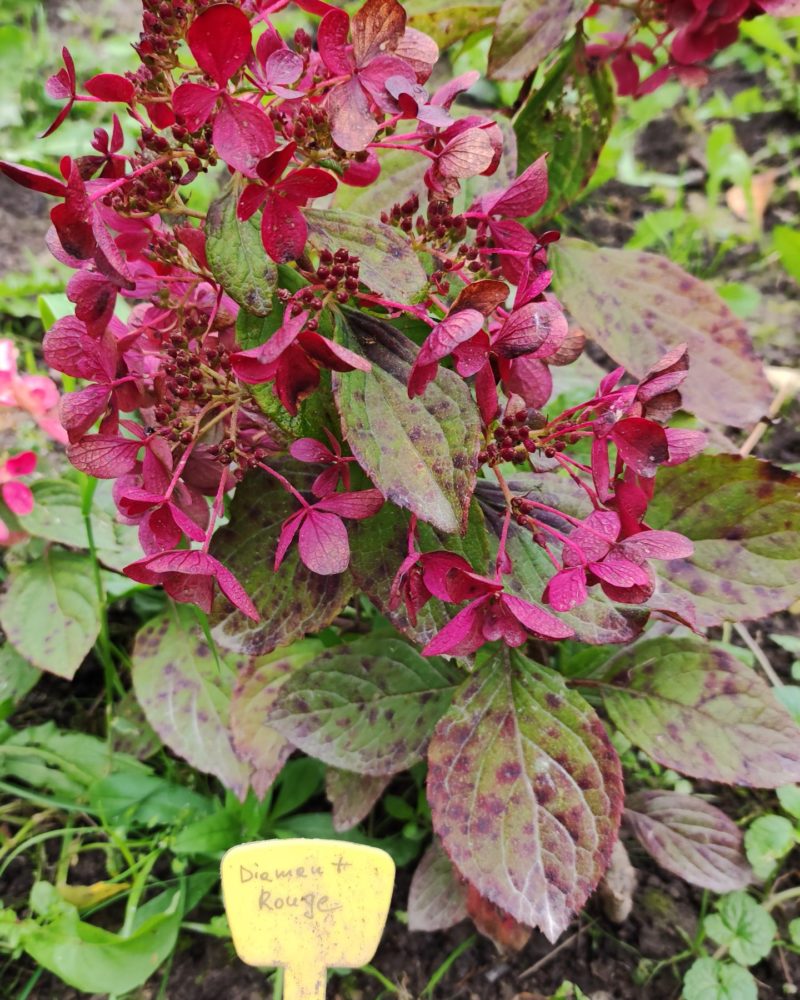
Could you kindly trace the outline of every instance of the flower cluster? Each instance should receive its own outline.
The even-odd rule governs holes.
[[[99,74],[79,89],[70,54],[47,90],[67,101],[51,132],[76,100],[119,103],[140,129],[136,152],[124,154],[119,118],[95,133],[94,154],[61,161],[61,178],[7,163],[0,166],[12,180],[60,199],[51,212],[50,248],[74,272],[67,291],[76,311],[51,329],[43,345],[48,365],[85,383],[62,400],[60,412],[72,464],[95,477],[112,479],[120,519],[137,526],[144,557],[127,568],[127,575],[210,610],[216,587],[246,615],[258,617],[244,587],[208,550],[227,496],[252,469],[274,478],[298,506],[281,529],[273,566],[277,572],[292,544],[309,570],[326,576],[346,570],[350,556],[347,521],[368,519],[385,503],[380,483],[353,490],[345,429],[329,413],[313,437],[296,437],[259,405],[265,391],[291,417],[312,394],[326,391],[326,372],[369,372],[371,362],[341,341],[342,309],[361,310],[390,322],[401,317],[425,331],[407,384],[409,398],[424,397],[444,364],[470,385],[485,435],[472,467],[499,482],[503,524],[494,577],[483,576],[458,555],[420,552],[414,517],[409,530],[409,554],[395,581],[392,601],[405,600],[411,619],[431,595],[454,605],[469,602],[427,647],[429,653],[467,653],[496,638],[517,646],[528,634],[561,639],[572,632],[555,614],[581,602],[596,583],[614,599],[641,605],[654,591],[648,559],[681,557],[691,548],[679,535],[649,529],[644,521],[657,467],[682,461],[702,448],[702,435],[667,429],[687,367],[685,350],[674,351],[636,384],[623,384],[622,370],[605,377],[593,399],[553,417],[543,412],[552,394],[551,367],[574,362],[584,347],[549,288],[548,248],[558,233],[534,234],[520,222],[543,207],[549,190],[544,156],[506,184],[491,181],[503,163],[505,178],[514,175],[499,124],[455,104],[478,76],[468,73],[432,90],[427,86],[439,53],[433,39],[410,27],[398,0],[368,0],[353,16],[320,0],[296,0],[300,9],[318,20],[315,42],[303,28],[284,40],[269,19],[287,3],[144,2],[143,30],[136,48],[142,66],[130,75]],[[395,203],[376,206],[374,226],[426,268],[426,285],[411,300],[388,298],[340,227],[323,247],[311,239],[309,205],[346,187],[367,188],[381,178],[384,150],[400,151],[420,166],[410,192]],[[260,232],[261,248],[249,268],[274,275],[271,336],[255,347],[236,340],[243,299],[211,251],[208,220],[190,206],[191,183],[214,167],[223,174],[235,225]],[[505,542],[511,521],[549,555],[554,573],[542,597],[553,612],[506,592],[502,578],[512,570]],[[503,477],[502,462],[572,478],[594,511],[581,521],[514,491]],[[301,492],[281,470],[285,455],[318,468],[311,494]],[[114,312],[118,297],[134,305],[125,324]],[[572,453],[588,442],[590,463]]]
[[[795,0],[639,0],[632,8],[633,14],[628,32],[605,33],[586,47],[587,57],[609,63],[620,94],[640,96],[654,91],[669,79],[676,77],[687,85],[702,85],[709,78],[703,64],[718,52],[736,41],[742,21],[766,12],[778,15],[800,13],[800,7]],[[588,12],[597,14],[602,6],[616,7],[617,3],[600,0]],[[645,68],[648,74],[641,78]]]

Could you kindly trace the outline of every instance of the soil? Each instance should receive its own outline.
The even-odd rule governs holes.
[[[685,936],[694,934],[701,906],[701,892],[657,870],[645,855],[629,845],[639,875],[632,913],[620,927],[611,923],[594,901],[554,947],[535,932],[521,953],[503,957],[489,940],[477,937],[453,962],[436,991],[438,1000],[542,1000],[569,979],[595,1000],[675,1000],[680,994],[680,967],[667,965],[650,980],[656,966],[682,950]],[[186,932],[173,959],[165,991],[162,987],[163,972],[135,994],[137,1000],[261,1000],[271,995],[264,973],[238,962],[228,942]],[[405,911],[410,874],[400,871],[390,918],[373,965],[397,987],[399,1000],[415,1000],[447,958],[473,935],[473,928],[465,922],[450,931],[426,935],[410,933],[399,916]],[[796,363],[800,304],[798,290],[778,267],[758,267],[760,250],[754,246],[736,250],[724,261],[718,275],[724,281],[746,281],[757,286],[765,300],[753,333],[768,363]],[[0,274],[26,267],[29,253],[44,257],[43,240],[48,224],[46,198],[18,188],[0,176]],[[610,181],[569,215],[570,229],[602,245],[623,246],[644,212],[641,189]],[[14,722],[21,725],[50,718],[63,725],[73,724],[77,713],[90,731],[103,722],[86,710],[103,691],[100,673],[90,665],[83,668],[72,685],[49,677],[30,695]],[[679,109],[646,127],[638,141],[638,156],[647,166],[674,172],[702,169],[698,136],[687,131]],[[800,402],[795,402],[767,435],[758,453],[784,464],[800,462]],[[800,983],[800,958],[776,949],[768,961],[751,969],[759,982],[759,1000],[783,996],[785,983]],[[761,148],[770,132],[798,129],[798,122],[787,113],[756,115],[736,125],[738,139],[750,154]],[[362,972],[332,977],[327,1000],[372,1000],[389,995],[378,981]],[[14,860],[0,882],[0,896],[7,905],[19,905],[26,897],[35,876],[29,856]],[[24,957],[0,970],[0,996],[18,996],[35,967]],[[46,973],[28,995],[29,1000],[77,1000],[80,995]],[[70,871],[70,882],[87,884],[105,876],[101,852],[89,853]],[[798,194],[791,192],[767,211],[765,226],[787,221],[798,208]],[[754,83],[732,68],[721,79],[728,94]],[[797,622],[785,614],[762,626],[764,633],[793,631]],[[768,649],[779,672],[788,669],[788,658],[775,646]],[[46,869],[55,864],[57,847],[50,842],[39,859]],[[213,896],[212,906],[192,919],[203,920],[219,911]],[[731,814],[742,813],[742,799],[733,797]]]

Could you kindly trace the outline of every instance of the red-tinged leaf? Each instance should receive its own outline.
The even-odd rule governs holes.
[[[122,75],[111,73],[101,73],[89,79],[85,84],[86,91],[92,96],[103,102],[118,102],[128,104],[133,102],[135,95],[135,89],[133,83]]]
[[[252,767],[250,782],[257,797],[263,798],[295,748],[264,721],[271,707],[280,695],[283,685],[291,674],[316,656],[324,648],[317,639],[299,641],[286,649],[252,660],[240,670],[232,694],[230,708],[230,732],[236,755]]]
[[[366,215],[359,215],[347,212],[315,209],[304,209],[304,214],[308,224],[308,240],[316,250],[326,249],[334,252],[342,246],[360,258],[360,280],[371,290],[394,300],[411,301],[425,287],[427,278],[416,254],[405,237],[396,230]]]
[[[467,917],[466,899],[467,891],[463,880],[457,875],[438,838],[434,837],[433,841],[426,851],[416,868],[410,886],[407,910],[409,930],[428,932],[449,929]]]
[[[374,137],[378,129],[378,124],[370,109],[367,97],[357,78],[354,77],[346,82],[333,87],[327,95],[325,105],[330,123],[332,137],[338,146],[347,151],[358,152],[365,150]]]
[[[500,192],[487,195],[482,202],[482,207],[487,213],[503,218],[519,219],[532,215],[541,209],[548,197],[548,171],[546,155],[542,155],[516,178],[511,185]]]
[[[211,203],[208,213],[205,230],[208,261],[214,275],[233,299],[255,316],[266,316],[273,310],[273,294],[277,286],[277,269],[264,252],[257,221],[243,222],[236,217],[236,199],[231,193]]]
[[[191,133],[196,131],[207,122],[214,108],[219,97],[219,91],[201,84],[187,82],[179,85],[173,93],[173,107],[176,114],[182,116],[185,125]]]
[[[351,29],[354,55],[357,65],[362,66],[378,56],[395,49],[404,33],[406,21],[406,12],[398,0],[367,0],[351,19]]]
[[[579,694],[566,688],[561,678],[514,652],[507,666],[495,658],[459,687],[452,706],[436,728],[429,750],[428,794],[435,830],[458,871],[482,895],[523,924],[540,929],[554,942],[593,892],[608,863],[617,835],[623,802],[621,765],[599,718]]]
[[[71,463],[79,470],[100,479],[113,479],[133,471],[142,442],[140,440],[96,434],[86,436],[79,442],[68,445],[67,455]]]
[[[459,133],[446,144],[437,161],[438,169],[445,177],[460,178],[469,178],[483,173],[491,164],[494,158],[494,148],[486,130],[478,128],[472,128]]]
[[[59,197],[64,197],[67,189],[65,184],[60,180],[50,175],[38,170],[0,160],[0,172],[16,183],[26,188],[45,194],[53,195]]]
[[[263,110],[253,104],[224,95],[222,105],[214,120],[212,132],[213,143],[219,156],[230,166],[250,177],[254,176],[259,162],[275,148],[275,135],[272,123]]]
[[[590,6],[587,0],[504,0],[500,9],[489,54],[488,76],[500,80],[519,80],[533,72],[546,56],[561,44]]]
[[[627,799],[624,818],[641,844],[664,869],[697,886],[719,893],[724,893],[745,888],[752,879],[752,872],[745,858],[742,831],[725,813],[700,797],[667,791],[640,791]]]
[[[666,351],[680,344],[687,344],[690,362],[689,376],[680,389],[685,407],[704,419],[746,428],[757,422],[769,407],[772,394],[743,323],[736,318],[712,288],[683,271],[678,265],[650,253],[597,247],[569,237],[550,247],[549,260],[553,268],[555,293],[580,327],[633,375],[641,379]]]
[[[327,626],[347,603],[352,592],[352,582],[347,574],[336,576],[319,576],[301,564],[297,547],[290,548],[278,572],[273,570],[276,549],[282,525],[285,519],[296,512],[297,504],[272,477],[256,472],[248,475],[238,487],[231,507],[229,524],[214,535],[211,553],[226,564],[247,589],[262,617],[259,623],[253,623],[219,599],[215,603],[211,621],[214,638],[223,647],[253,655],[261,655]],[[291,463],[278,468],[302,491],[309,492],[319,469],[309,465]]]
[[[416,349],[400,332],[384,322],[356,313],[348,313],[347,344],[363,354],[372,365],[370,372],[356,371],[333,376],[334,394],[348,445],[368,476],[386,498],[401,507],[405,507],[440,530],[450,533],[465,529],[476,478],[474,457],[477,453],[480,430],[476,409],[462,380],[451,372],[441,371],[421,398],[409,400],[406,388]]]
[[[214,775],[241,799],[246,798],[251,766],[238,758],[234,749],[229,727],[232,692],[239,663],[233,658],[227,660],[210,648],[191,610],[177,606],[147,623],[137,634],[132,655],[132,677],[135,693],[149,723],[164,743],[198,770]]]
[[[698,624],[704,627],[765,617],[788,608],[800,597],[800,478],[760,460],[728,455],[700,455],[678,467],[663,469],[658,474],[655,496],[647,516],[648,525],[677,532],[694,542],[694,553],[690,558],[654,566],[660,580],[661,600],[689,601],[696,611]]]
[[[513,954],[522,950],[528,942],[532,933],[531,928],[521,924],[500,908],[479,893],[472,884],[467,884],[467,896],[466,905],[468,914],[479,932],[490,939],[501,954]]]
[[[312,508],[304,517],[299,530],[298,545],[301,561],[312,571],[321,575],[337,575],[345,572],[349,564],[350,554],[347,530],[341,519],[336,514],[326,513]]]
[[[366,818],[380,798],[391,780],[388,776],[368,776],[329,767],[326,771],[325,787],[326,795],[332,807],[332,820],[334,829],[338,832],[345,832],[352,829]]]
[[[410,646],[397,639],[367,637],[326,650],[312,663],[293,674],[283,687],[280,699],[272,708],[265,720],[303,751],[322,760],[327,764],[364,775],[387,776],[402,771],[419,761],[435,724],[448,705],[456,673],[442,661],[424,658]]]
[[[269,256],[277,263],[282,264],[300,257],[304,252],[308,237],[308,230],[305,218],[295,203],[272,193],[265,201],[261,222],[261,235],[263,246]]]
[[[756,787],[773,788],[800,780],[800,730],[759,675],[728,654],[701,640],[660,638],[644,641],[610,659],[602,688],[606,709],[617,727],[635,744],[663,765],[697,778]]]
[[[350,26],[350,18],[344,10],[334,8],[325,15],[319,25],[317,37],[317,47],[324,64],[333,76],[343,76],[351,73],[354,68],[354,62],[348,51],[348,38]]]
[[[251,51],[251,30],[249,20],[240,8],[230,4],[219,4],[202,11],[193,21],[187,34],[187,40],[190,49],[199,66],[221,87],[242,67]]]

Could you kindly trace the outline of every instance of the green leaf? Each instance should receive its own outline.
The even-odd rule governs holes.
[[[504,0],[500,9],[489,55],[488,76],[498,80],[516,80],[524,78],[534,71],[546,56],[560,45],[589,7],[587,0]]]
[[[170,846],[173,853],[178,856],[197,855],[209,855],[216,856],[242,840],[242,826],[239,815],[227,810],[219,810],[211,815],[186,826],[178,832],[171,842]]]
[[[414,872],[409,890],[408,905],[408,930],[430,932],[448,929],[467,917],[466,886],[458,877],[438,838],[434,837],[433,841],[426,851]]]
[[[231,736],[238,756],[252,765],[251,783],[257,796],[262,799],[295,748],[279,733],[264,722],[272,705],[281,694],[283,685],[293,672],[314,659],[325,648],[318,639],[307,639],[295,643],[290,647],[253,660],[240,672],[232,697],[230,715]]]
[[[800,595],[800,478],[761,460],[730,455],[700,455],[677,467],[659,470],[655,496],[648,513],[648,525],[682,533],[694,541],[695,551],[689,559],[654,565],[659,579],[659,607],[668,607],[671,599],[678,610],[687,603],[695,609],[698,625],[709,627],[728,621],[735,622],[765,617],[788,608]]]
[[[775,247],[785,270],[794,280],[800,284],[800,233],[795,229],[789,226],[779,225],[773,229],[772,234]]]
[[[198,769],[214,775],[241,799],[246,796],[251,768],[235,754],[229,730],[230,702],[237,664],[226,660],[207,644],[193,608],[174,604],[168,612],[150,621],[137,633],[132,656],[133,665],[132,674],[134,689],[148,721],[164,743]]]
[[[9,641],[25,659],[39,668],[70,680],[91,649],[99,633],[102,613],[94,579],[92,559],[87,556],[50,547],[36,560],[12,572],[0,597],[0,623]]]
[[[796,947],[800,948],[800,918],[795,918],[789,922],[788,929],[791,942]]]
[[[777,699],[786,709],[797,724],[800,725],[800,686],[796,685],[786,684],[774,688],[774,692]]]
[[[267,255],[262,244],[257,216],[241,223],[236,214],[237,195],[229,193],[212,203],[209,209],[205,228],[207,256],[212,273],[231,297],[252,314],[266,317],[273,308],[273,292],[277,286],[278,268]]]
[[[326,769],[325,786],[326,796],[331,804],[333,827],[338,832],[345,832],[352,829],[365,819],[372,810],[391,780],[391,776],[370,776],[358,774],[337,768],[330,767]]]
[[[442,368],[422,396],[409,400],[406,386],[416,353],[415,345],[389,324],[363,314],[347,312],[349,336],[346,345],[367,357],[373,368],[368,372],[333,373],[334,396],[341,416],[344,435],[352,451],[371,480],[392,503],[409,510],[446,534],[466,530],[470,501],[476,482],[476,460],[480,439],[480,425],[477,409],[465,383],[455,374]]]
[[[728,947],[732,959],[747,966],[756,964],[769,954],[777,931],[775,922],[768,912],[745,892],[737,891],[723,896],[717,903],[718,913],[707,916],[704,923],[704,931],[716,944]]]
[[[600,683],[606,708],[614,723],[628,738],[658,762],[679,772],[703,779],[757,787],[773,788],[800,779],[800,731],[758,674],[733,657],[699,639],[676,639],[664,637],[646,640],[616,655],[608,662],[606,680]]]
[[[317,250],[327,249],[333,252],[342,247],[357,255],[360,261],[360,280],[375,292],[394,301],[410,302],[427,286],[427,276],[407,237],[398,230],[375,220],[371,217],[333,210],[305,209],[304,213],[308,226],[308,243]]]
[[[214,802],[189,789],[175,784],[155,775],[133,772],[113,775],[93,784],[89,790],[89,802],[109,825],[144,826],[182,825],[212,811]]]
[[[751,879],[751,872],[745,860],[742,846],[743,836],[738,826],[721,811],[699,797],[666,791],[642,791],[626,799],[625,818],[639,841],[663,868],[693,884],[717,892],[725,892],[745,887]]]
[[[593,339],[618,363],[639,379],[665,353],[683,342],[689,346],[690,374],[680,391],[687,409],[707,420],[739,427],[751,427],[767,410],[773,396],[744,324],[737,319],[713,289],[667,259],[646,252],[597,247],[569,237],[552,246],[549,259],[554,271],[554,291],[582,330]]]
[[[495,24],[501,5],[500,0],[408,0],[404,5],[408,15],[408,22],[410,26],[433,37],[439,46],[444,48],[461,39],[491,27]]]
[[[52,972],[65,983],[85,992],[118,995],[133,990],[145,982],[174,949],[182,917],[181,892],[177,890],[169,908],[163,913],[150,917],[129,936],[124,937],[78,919],[76,914],[66,914],[43,926],[30,920],[22,937],[23,947],[35,962]]]
[[[435,724],[447,708],[458,673],[439,658],[424,658],[409,645],[397,639],[368,637],[329,649],[283,683],[279,698],[271,707],[265,720],[296,746],[329,765],[371,776],[392,775],[419,761]]]
[[[0,707],[6,702],[11,710],[34,687],[41,677],[41,671],[26,661],[7,641],[0,648]]]
[[[297,509],[297,504],[273,478],[262,472],[251,472],[237,488],[231,508],[229,523],[214,536],[210,552],[233,572],[245,588],[258,609],[261,619],[256,624],[220,597],[215,603],[211,619],[215,641],[226,648],[253,656],[260,656],[328,625],[348,602],[352,593],[352,582],[349,573],[322,577],[301,564],[296,544],[290,547],[278,571],[272,569],[282,522]],[[300,491],[309,490],[318,469],[306,464],[284,462],[277,466]]]
[[[786,785],[777,789],[777,796],[783,810],[796,819],[800,821],[800,786],[796,785]]]
[[[605,64],[586,65],[581,49],[574,45],[521,108],[514,121],[514,128],[517,136],[519,171],[524,170],[544,153],[549,153],[548,166],[549,197],[536,218],[549,219],[576,201],[596,168],[599,156],[610,133],[614,117],[614,92],[610,74]],[[581,59],[581,66],[576,65],[576,59]]]
[[[758,816],[749,827],[745,835],[745,848],[748,860],[758,878],[764,880],[773,874],[778,864],[793,848],[799,839],[792,822],[785,817],[772,814]]]
[[[597,885],[607,865],[617,834],[622,806],[622,776],[620,762],[597,714],[579,694],[568,689],[561,678],[516,653],[494,658],[458,688],[451,707],[437,726],[429,749],[428,793],[434,828],[456,869],[485,897],[523,924],[539,928],[554,942]]]
[[[705,957],[695,961],[684,977],[683,1000],[758,1000],[758,989],[755,979],[746,969],[732,963],[724,963],[709,957]]]
[[[22,527],[33,536],[74,548],[90,549],[83,511],[82,485],[70,479],[43,479],[32,484],[35,503],[31,513],[19,519]],[[135,526],[119,523],[109,481],[97,483],[91,510],[92,533],[98,560],[109,568],[119,570],[142,555]]]

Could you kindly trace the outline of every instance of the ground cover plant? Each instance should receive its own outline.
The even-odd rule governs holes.
[[[792,849],[797,831],[783,814],[742,832],[719,808],[688,789],[634,788],[625,799],[624,765],[634,747],[659,766],[700,781],[780,790],[784,812],[795,818],[791,786],[800,776],[796,699],[774,690],[712,630],[783,612],[800,597],[798,477],[733,445],[729,436],[760,423],[774,397],[744,325],[714,291],[668,259],[562,236],[548,222],[581,196],[612,125],[615,91],[642,97],[675,78],[685,85],[767,5],[638,4],[624,34],[603,31],[601,5],[505,3],[484,8],[494,27],[487,56],[498,110],[469,103],[478,72],[448,73],[439,49],[469,44],[476,23],[457,6],[430,10],[376,0],[352,10],[301,0],[289,22],[285,4],[146,3],[136,71],[81,78],[68,49],[46,92],[64,103],[46,135],[83,104],[114,105],[86,155],[62,158],[57,174],[10,161],[0,167],[11,180],[54,199],[48,247],[70,269],[68,314],[49,318],[43,358],[65,381],[56,424],[54,383],[19,371],[11,343],[4,354],[4,405],[24,407],[50,435],[63,436],[74,474],[25,485],[36,456],[11,454],[1,470],[5,542],[15,546],[0,606],[13,699],[38,669],[70,679],[94,646],[112,699],[125,693],[118,666],[129,667],[140,711],[166,747],[231,790],[225,808],[119,754],[112,788],[103,781],[92,740],[61,752],[80,754],[78,792],[96,812],[141,823],[191,821],[172,853],[187,858],[240,835],[326,832],[287,814],[318,792],[324,763],[333,834],[358,825],[396,775],[411,768],[419,802],[386,804],[407,826],[389,847],[408,862],[434,833],[409,886],[409,926],[434,931],[470,915],[478,928],[508,949],[539,928],[554,943],[608,872],[622,823],[665,869],[724,897],[688,951],[687,997],[715,988],[756,989],[747,968],[769,953],[776,931],[768,911],[794,898],[775,892],[760,906],[744,890]],[[8,920],[7,941],[79,988],[124,993],[170,954],[182,917],[213,883],[213,866],[181,877],[179,887],[138,905],[154,858],[117,875],[135,884],[119,935],[79,919],[80,905],[40,887],[31,905],[41,919]],[[129,652],[115,647],[104,608],[109,593],[146,599],[136,585],[161,586],[169,598],[141,627]],[[129,959],[98,986],[81,965],[66,969],[57,945],[71,934]],[[7,733],[12,754],[46,754],[47,733]],[[586,357],[599,347],[612,363],[603,370]],[[208,172],[219,185],[208,205]],[[53,792],[61,778],[38,777]]]

